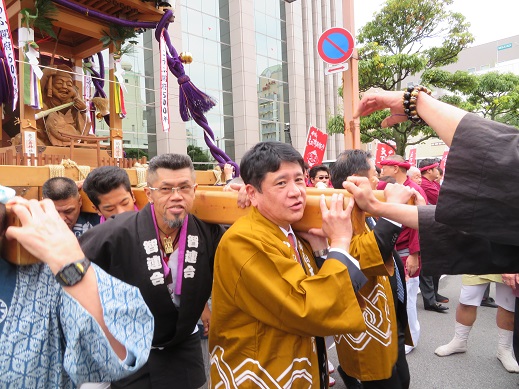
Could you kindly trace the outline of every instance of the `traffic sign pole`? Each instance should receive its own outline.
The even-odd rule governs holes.
[[[360,120],[352,118],[358,107],[359,101],[358,66],[358,58],[356,49],[353,49],[353,57],[348,61],[350,70],[343,73],[343,93],[344,115],[344,126],[345,130],[344,135],[345,149],[356,149],[360,148]],[[343,0],[343,25],[350,31],[355,31],[354,18],[354,0]]]

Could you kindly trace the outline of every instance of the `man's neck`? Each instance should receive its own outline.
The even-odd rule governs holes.
[[[404,183],[407,179],[407,175],[405,174],[397,174],[395,177],[396,182],[399,184],[404,184]]]
[[[176,236],[180,229],[181,228],[171,228],[165,223],[161,220],[157,220],[157,225],[159,229],[159,232],[166,236]]]

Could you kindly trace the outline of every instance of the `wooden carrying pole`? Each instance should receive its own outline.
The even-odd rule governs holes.
[[[222,187],[201,186],[196,192],[196,196],[191,213],[206,222],[230,225],[236,220],[250,211],[237,206],[237,192],[223,192]],[[291,226],[297,231],[307,231],[311,228],[320,228],[322,224],[320,205],[320,193],[325,194],[327,205],[330,205],[332,193],[344,193],[346,205],[349,200],[350,194],[345,190],[324,189],[320,190],[307,188],[307,199],[305,211],[302,219]],[[5,240],[3,245],[4,249],[3,257],[16,265],[25,265],[32,264],[38,261],[23,248],[18,242]],[[355,206],[352,217],[354,232],[359,233],[365,231],[364,223],[365,213]],[[133,188],[139,210],[149,202],[142,188]],[[86,195],[81,191],[83,203],[82,210],[86,212],[94,212],[93,206]],[[8,212],[8,225],[18,226],[19,222],[12,212]],[[374,191],[375,195],[379,200],[384,201],[383,191]]]

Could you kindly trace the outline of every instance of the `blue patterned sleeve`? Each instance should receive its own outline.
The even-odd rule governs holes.
[[[110,276],[94,264],[92,264],[96,273],[103,312],[104,320],[110,333],[122,344],[126,347],[127,357],[124,361],[120,360],[113,350],[100,326],[88,312],[74,299],[62,290],[61,292],[60,315],[61,326],[65,337],[66,346],[64,358],[64,367],[74,382],[78,385],[84,382],[108,382],[118,380],[135,372],[147,361],[152,341],[154,326],[154,319],[137,288],[124,283],[115,278]],[[134,361],[131,365],[126,363]]]

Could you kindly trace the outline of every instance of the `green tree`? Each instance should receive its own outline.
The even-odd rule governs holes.
[[[210,159],[206,152],[200,147],[192,145],[188,145],[187,148],[187,153],[190,157],[193,162],[210,162]],[[208,170],[212,168],[212,164],[194,164],[195,170]]]
[[[387,0],[382,9],[374,15],[373,20],[360,29],[357,40],[360,45],[358,50],[359,60],[359,88],[361,92],[373,88],[380,88],[384,90],[402,90],[402,82],[406,77],[424,72],[425,70],[443,66],[456,62],[458,53],[473,42],[473,37],[468,30],[469,26],[463,15],[449,11],[448,6],[452,4],[452,0]],[[369,142],[376,139],[387,144],[394,141],[397,154],[403,155],[407,145],[414,145],[436,135],[428,126],[416,125],[406,122],[387,129],[381,129],[379,118],[389,113],[377,113],[360,120],[361,142]],[[338,124],[338,119],[330,118],[329,124]],[[409,138],[421,135],[416,141],[410,143]],[[337,125],[329,127],[329,131],[338,131]]]
[[[466,72],[460,71],[453,73],[438,69],[434,69],[423,73],[422,79],[429,84],[439,88],[448,89],[452,94],[442,97],[442,100],[471,112],[479,114],[489,119],[512,125],[518,126],[519,122],[519,76],[512,73],[489,72],[481,75],[470,74]]]

